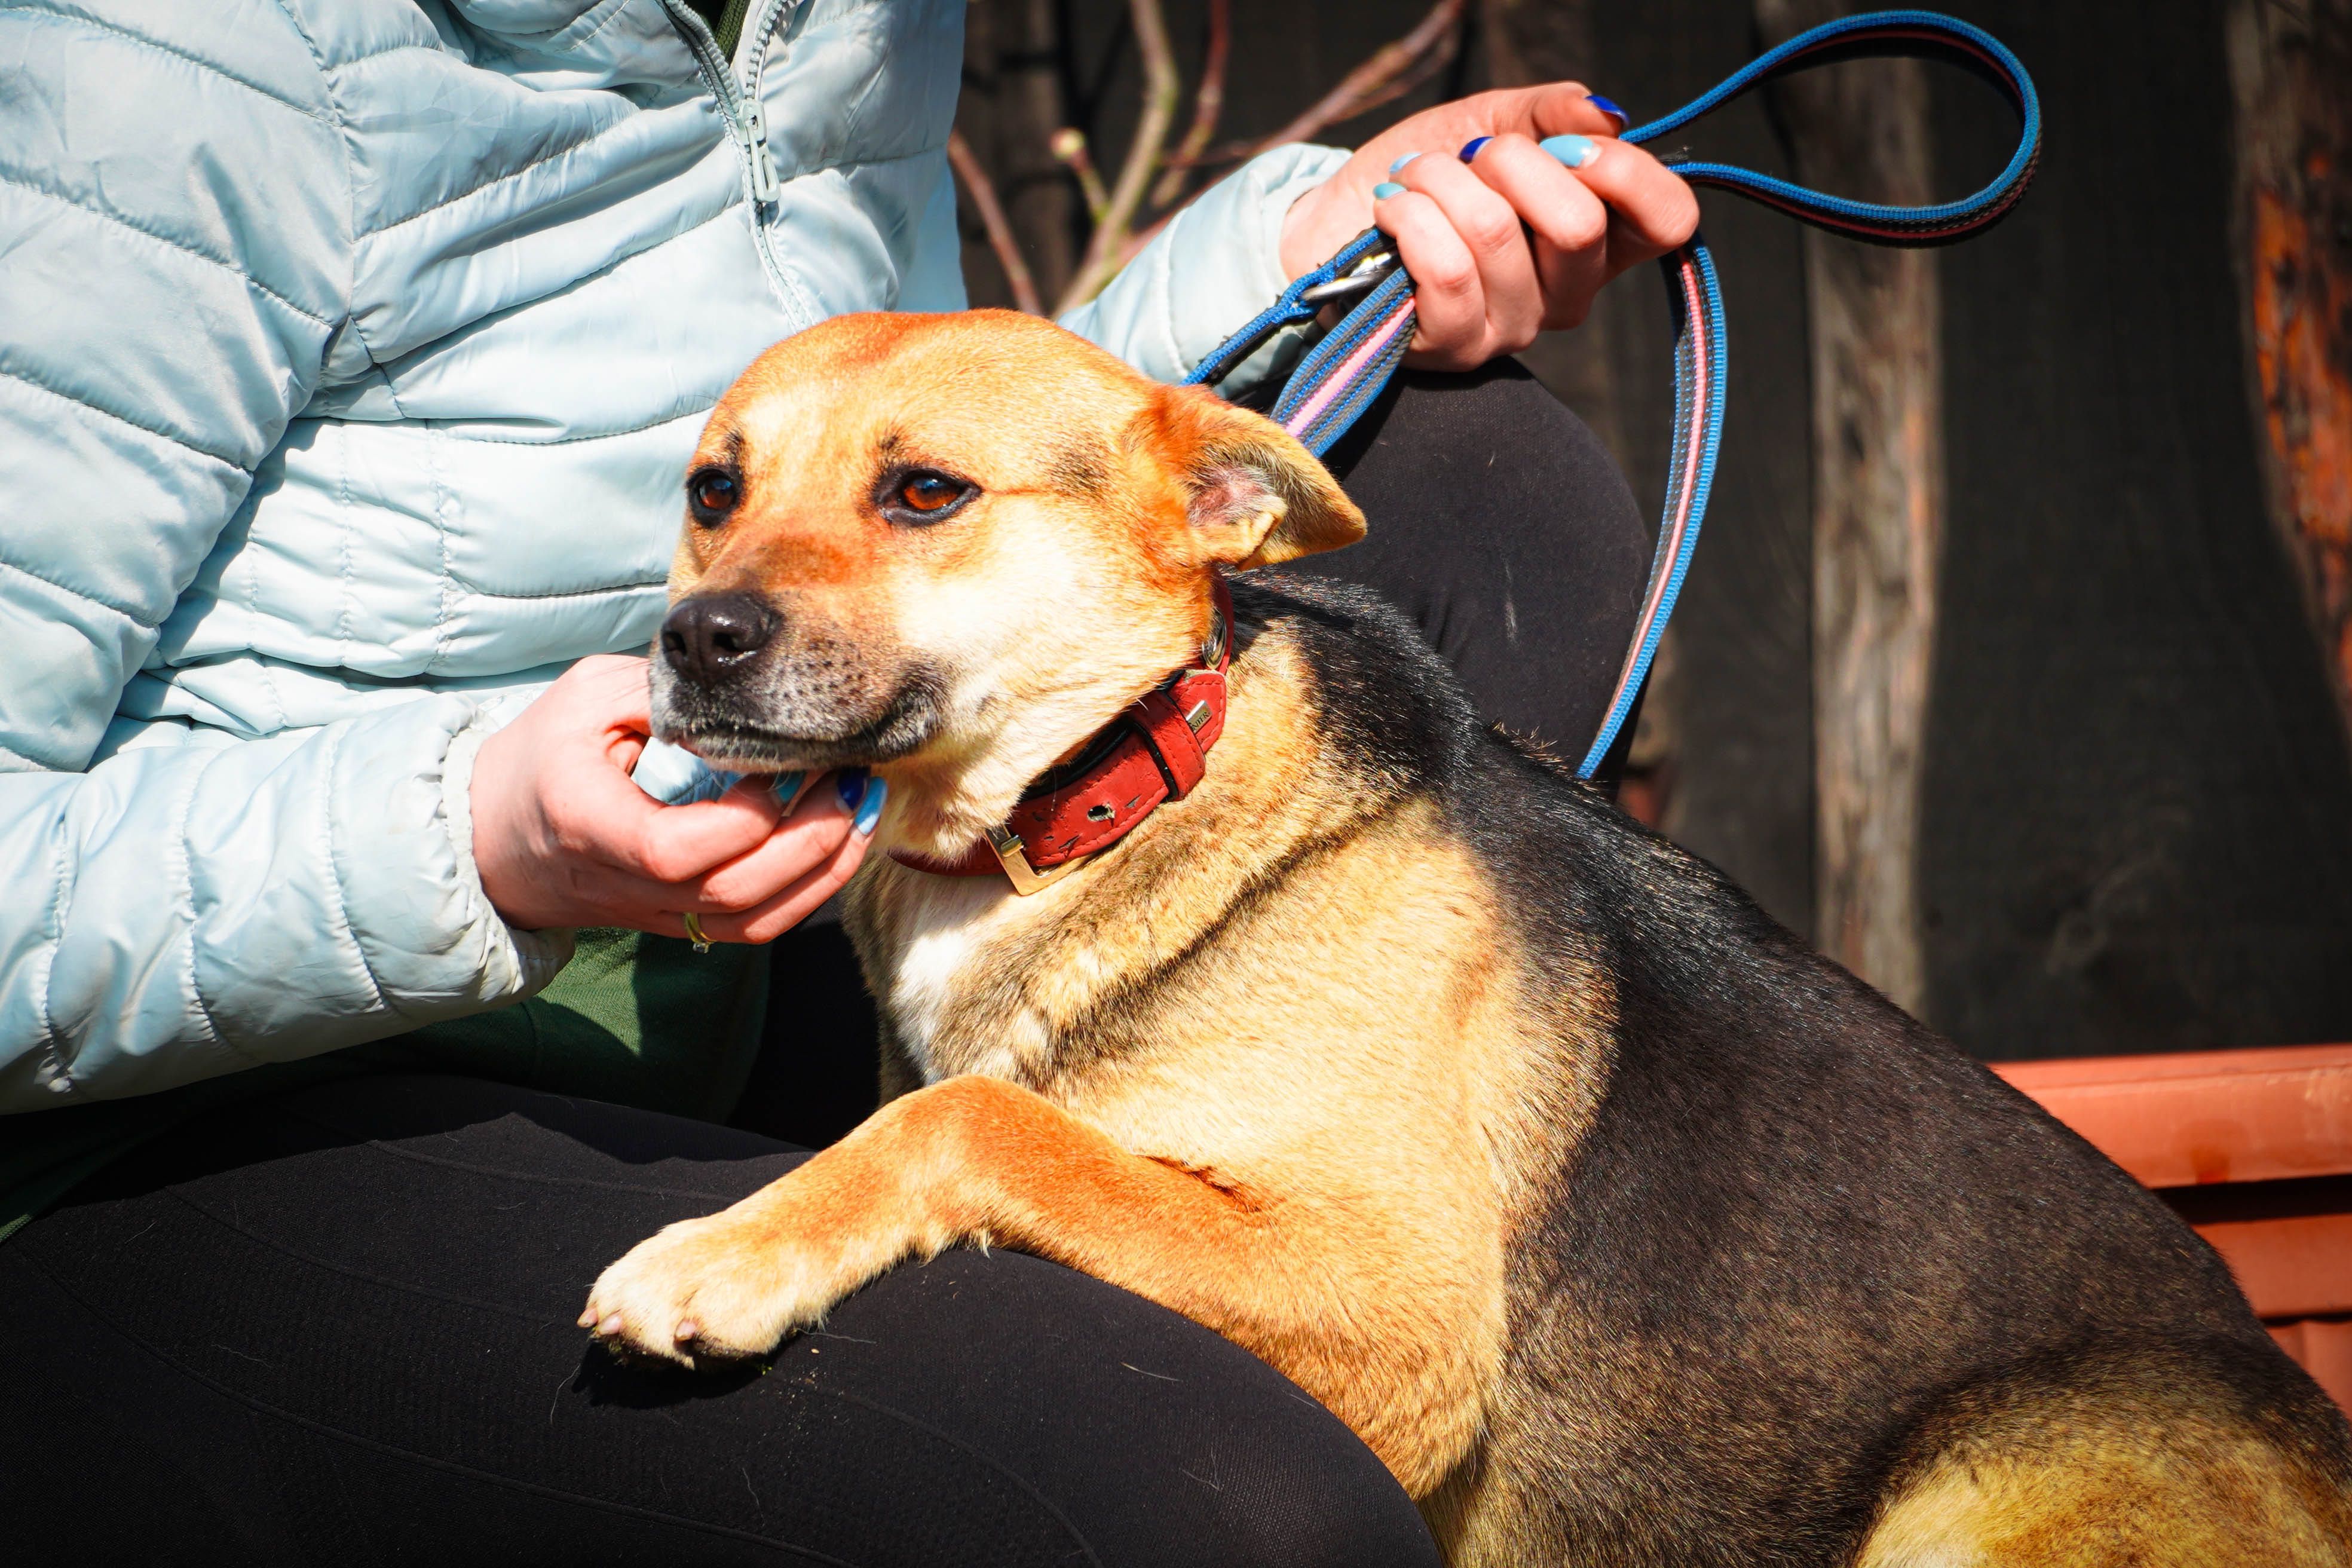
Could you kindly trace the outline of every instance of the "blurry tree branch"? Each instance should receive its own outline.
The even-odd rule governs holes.
[[[1170,43],[1160,0],[1130,0],[1130,16],[1145,79],[1141,115],[1118,178],[1097,206],[1098,176],[1087,197],[1096,226],[1075,274],[1055,308],[1056,316],[1088,301],[1116,275],[1123,258],[1126,241],[1162,163],[1182,87]],[[1057,134],[1057,156],[1066,145],[1077,154],[1085,153],[1084,137],[1074,132]]]
[[[968,89],[948,153],[984,241],[1019,309],[1062,314],[1092,298],[1225,166],[1274,148],[1302,140],[1410,93],[1449,65],[1459,53],[1468,0],[1438,0],[1408,33],[1373,51],[1319,100],[1270,134],[1213,146],[1226,112],[1234,24],[1232,0],[1203,0],[1192,11],[1204,25],[1199,74],[1181,138],[1176,133],[1186,89],[1169,33],[1165,0],[1129,0],[1127,21],[1142,84],[1136,126],[1115,163],[1087,124],[1072,122],[1073,43],[1068,14],[1035,0],[1002,0],[973,12],[966,68]],[[1056,200],[1045,202],[1024,145],[1045,153],[1060,174]],[[1082,218],[1061,231],[1083,236],[1074,258],[1045,227],[1057,212]]]
[[[1466,0],[1439,0],[1419,24],[1404,37],[1382,47],[1353,69],[1324,97],[1276,132],[1257,140],[1213,151],[1199,158],[1203,164],[1242,161],[1275,148],[1310,138],[1329,126],[1353,118],[1407,93],[1449,65],[1458,50]]]
[[[1110,196],[1092,159],[1089,143],[1084,132],[1075,127],[1065,126],[1057,129],[1048,140],[1048,148],[1055,159],[1068,169],[1076,182],[1090,219],[1099,226],[1109,212]]]
[[[1223,108],[1225,78],[1231,46],[1231,0],[1208,0],[1207,32],[1202,79],[1195,92],[1194,118],[1151,194],[1151,205],[1156,208],[1168,208],[1183,194],[1188,174],[1213,139]]]
[[[1465,0],[1442,0],[1406,37],[1385,46],[1349,73],[1341,84],[1311,109],[1269,136],[1204,152],[1181,153],[1170,158],[1170,179],[1180,181],[1192,170],[1243,161],[1276,148],[1302,141],[1332,125],[1372,110],[1413,90],[1448,66],[1458,53]],[[1181,205],[1125,238],[1117,261],[1122,266],[1153,238]]]
[[[1043,305],[1032,276],[992,181],[960,132],[951,131],[947,144],[948,158],[983,224],[990,246],[1003,270],[1017,309],[1034,314],[1044,314]]]

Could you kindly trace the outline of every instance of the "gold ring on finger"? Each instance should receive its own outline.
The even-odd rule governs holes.
[[[697,913],[686,910],[681,916],[685,931],[695,952],[707,953],[712,948],[712,941],[703,931]]]

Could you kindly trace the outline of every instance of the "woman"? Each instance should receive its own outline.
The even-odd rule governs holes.
[[[654,1378],[586,1357],[570,1318],[595,1269],[663,1221],[719,1205],[789,1167],[786,1146],[725,1127],[772,1014],[784,1034],[814,1008],[768,987],[767,951],[854,871],[883,805],[876,781],[827,777],[791,802],[753,780],[716,799],[662,805],[629,776],[645,743],[646,689],[635,654],[659,618],[682,460],[717,394],[762,346],[833,312],[961,306],[945,144],[961,51],[958,0],[814,0],[732,9],[738,39],[681,0],[290,0],[204,10],[117,4],[0,11],[13,90],[1,99],[0,634],[12,663],[0,694],[0,847],[10,868],[0,939],[0,1313],[10,1542],[87,1558],[214,1541],[247,1557],[725,1561],[783,1551],[822,1561],[1412,1562],[1430,1551],[1410,1506],[1347,1433],[1251,1357],[1149,1304],[1032,1259],[961,1254],[890,1277],[758,1378]],[[1688,234],[1690,195],[1575,87],[1483,96],[1414,117],[1356,153],[1298,146],[1265,155],[1205,195],[1069,326],[1169,378],[1373,219],[1393,233],[1422,289],[1416,364],[1462,373],[1580,318],[1603,280]],[[1353,439],[1354,480],[1382,542],[1351,563],[1414,607],[1497,718],[1578,744],[1596,719],[1647,558],[1640,524],[1580,427],[1503,373],[1409,388]],[[1465,458],[1497,442],[1554,453],[1520,497]],[[1297,342],[1272,346],[1224,388],[1258,387]],[[719,947],[701,956],[681,940],[690,913]]]

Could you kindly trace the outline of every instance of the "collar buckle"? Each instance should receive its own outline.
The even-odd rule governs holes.
[[[986,829],[986,839],[1018,896],[1027,896],[1043,889],[1088,863],[1094,857],[1090,854],[1077,856],[1040,871],[1031,866],[1024,839],[1003,824]]]
[[[1160,804],[1184,799],[1206,774],[1206,753],[1222,732],[1228,670],[1234,648],[1230,590],[1221,575],[1213,580],[1211,620],[1198,648],[1200,667],[1179,669],[1147,693],[1095,737],[1076,763],[1041,776],[1022,797],[1009,821],[991,826],[953,860],[943,862],[894,848],[891,858],[917,870],[949,876],[990,876],[1000,868],[1018,895],[1034,895],[1111,849]]]

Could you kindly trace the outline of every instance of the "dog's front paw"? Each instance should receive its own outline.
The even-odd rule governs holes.
[[[768,1220],[731,1211],[672,1224],[610,1266],[597,1279],[579,1322],[615,1349],[669,1359],[691,1367],[698,1358],[736,1359],[767,1354],[793,1330],[816,1322],[831,1305],[863,1281],[847,1274],[837,1257],[829,1261]]]

